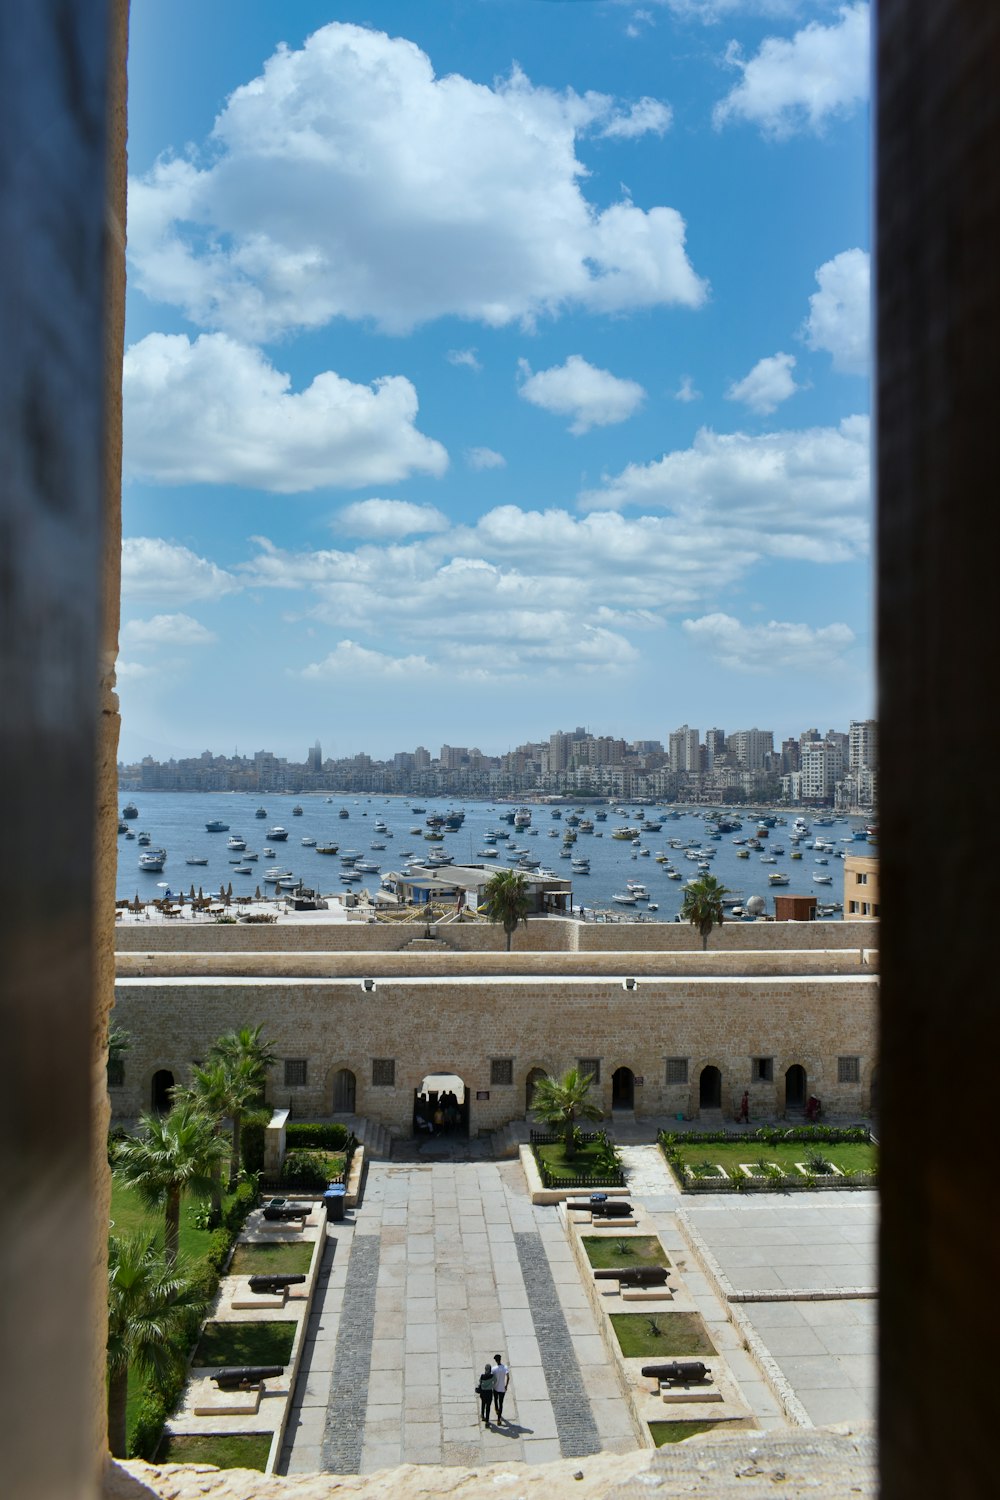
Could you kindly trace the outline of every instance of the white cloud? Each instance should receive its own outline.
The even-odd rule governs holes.
[[[702,398],[702,393],[694,387],[693,378],[689,375],[684,375],[677,391],[673,393],[673,398],[684,403],[689,403]]]
[[[632,139],[648,133],[663,135],[671,126],[673,117],[671,107],[650,97],[643,97],[625,111],[614,115],[601,132],[603,136],[613,139]]]
[[[446,531],[449,525],[447,517],[435,507],[388,499],[370,499],[348,505],[338,512],[336,517],[337,529],[351,535],[381,539],[396,539],[412,534]]]
[[[820,289],[809,298],[810,311],[804,327],[804,335],[810,348],[830,352],[834,368],[844,373],[865,374],[869,371],[871,310],[870,301],[870,269],[868,252],[855,248],[840,253],[817,270],[815,275]]]
[[[460,350],[451,350],[447,352],[446,359],[453,365],[460,367],[467,367],[478,373],[483,367],[477,356],[477,352],[474,347]]]
[[[746,626],[730,615],[715,613],[700,618],[684,620],[682,627],[687,636],[701,649],[721,666],[741,672],[775,675],[796,671],[820,672],[833,670],[840,666],[844,656],[855,644],[855,635],[848,625],[841,623],[815,629],[807,624],[772,621],[765,624]]]
[[[241,582],[231,574],[185,547],[159,538],[138,537],[124,539],[122,546],[122,594],[127,601],[164,599],[177,604],[217,598],[242,588]]]
[[[518,362],[523,378],[518,391],[522,398],[552,413],[573,418],[569,431],[581,436],[592,427],[610,425],[627,420],[645,399],[645,390],[637,382],[616,377],[609,372],[592,366],[580,355],[570,355],[564,365],[533,373],[525,359]]]
[[[774,411],[779,404],[789,398],[802,387],[797,385],[791,373],[797,363],[794,356],[779,352],[772,356],[762,358],[743,379],[732,384],[726,394],[727,399],[742,402],[761,415],[766,415]]]
[[[646,465],[633,464],[580,498],[583,509],[662,508],[671,512],[678,524],[681,541],[697,553],[708,545],[745,550],[747,554],[834,563],[865,555],[868,546],[870,498],[870,424],[867,416],[846,417],[837,427],[779,431],[756,436],[743,433],[721,434],[702,428],[689,449],[676,451]]]
[[[856,2],[840,8],[838,21],[827,27],[813,20],[790,39],[771,37],[765,39],[755,57],[744,59],[736,42],[729,45],[726,61],[742,73],[741,79],[712,112],[717,129],[735,120],[756,124],[765,136],[780,140],[802,131],[821,133],[831,119],[847,116],[868,99],[870,63],[869,50],[869,6]]]
[[[433,674],[435,669],[424,655],[414,655],[398,658],[364,647],[348,638],[338,642],[335,648],[324,660],[309,665],[296,674],[307,680],[318,680],[349,676],[361,677],[365,679],[411,679]]]
[[[668,8],[673,15],[681,19],[700,21],[708,25],[728,17],[742,14],[772,17],[785,17],[794,15],[802,9],[803,0],[650,0],[651,4]],[[647,20],[647,12],[637,11],[634,16]],[[631,0],[619,0],[619,3],[631,3]]]
[[[330,371],[322,372],[302,393],[292,393],[290,377],[274,368],[260,351],[222,334],[204,334],[191,343],[185,335],[150,334],[126,352],[123,370],[125,464],[131,473],[162,482],[232,484],[284,493],[307,491],[323,486],[352,487],[375,483],[395,483],[415,472],[439,475],[447,468],[447,454],[441,444],[416,431],[417,393],[409,380],[399,376],[382,377],[371,386],[353,384]]]
[[[496,451],[487,447],[472,447],[466,450],[465,456],[466,462],[471,469],[479,471],[502,468],[506,467],[506,460],[503,455]]]
[[[155,615],[149,619],[133,619],[122,628],[122,641],[132,649],[157,648],[165,645],[176,648],[213,644],[218,639],[215,634],[189,615],[183,613]]]
[[[127,660],[120,657],[115,661],[115,675],[118,682],[126,684],[133,681],[138,681],[158,675],[158,668],[141,663]]]
[[[369,319],[395,333],[449,314],[499,326],[580,308],[611,312],[670,304],[697,307],[707,292],[686,256],[684,219],[668,205],[643,209],[626,200],[600,210],[584,196],[585,171],[575,151],[578,138],[588,133],[628,136],[667,125],[667,108],[647,99],[630,106],[607,95],[536,88],[518,68],[491,87],[455,74],[436,78],[429,58],[412,42],[353,25],[332,23],[315,32],[300,49],[278,48],[259,76],[229,96],[203,152],[161,161],[129,187],[129,250],[133,283],[151,298],[179,307],[193,322],[259,341],[292,328],[320,327],[334,318]]]

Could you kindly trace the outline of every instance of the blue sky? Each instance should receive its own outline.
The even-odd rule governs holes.
[[[260,0],[144,0],[132,10],[121,699],[123,758],[269,748],[298,759],[318,736],[329,755],[463,744],[494,753],[576,724],[630,738],[664,738],[677,726],[824,730],[873,713],[868,341],[869,207],[868,7],[859,0],[469,0],[279,7]]]

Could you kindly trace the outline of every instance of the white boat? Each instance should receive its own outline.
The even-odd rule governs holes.
[[[477,851],[477,858],[483,858],[496,859],[498,856],[498,850],[494,847],[489,847]]]
[[[832,885],[832,876],[827,873],[814,873],[812,878],[813,878],[814,883]]]
[[[248,875],[252,873],[250,866],[244,864],[235,867],[233,873],[244,875]]]
[[[157,873],[162,871],[168,855],[165,850],[161,848],[155,849],[151,848],[140,854],[138,863],[140,870],[149,873]]]
[[[370,844],[370,848],[376,850],[384,850],[387,846],[385,840],[373,840]]]
[[[259,857],[257,852],[245,851],[243,857],[244,863],[257,862]]]
[[[530,810],[526,808],[519,808],[514,815],[514,828],[523,829],[531,825],[532,818],[532,814]]]
[[[232,834],[227,841],[227,848],[236,851],[243,851],[246,847],[246,841],[240,834]]]
[[[292,872],[288,869],[281,869],[277,867],[272,867],[267,869],[263,873],[263,880],[267,883],[275,883],[280,880],[291,876]]]
[[[190,857],[186,859],[186,864],[189,866],[208,866],[208,861],[207,857]]]
[[[773,872],[768,875],[769,885],[774,886],[787,886],[790,882],[788,876],[780,872]]]
[[[611,900],[617,904],[628,906],[635,906],[637,903],[637,898],[629,892],[613,894]]]
[[[272,847],[264,846],[263,853],[266,858],[275,858],[275,851]]]
[[[301,845],[308,847],[316,847],[317,840],[314,838],[306,836],[301,839]]]
[[[289,835],[286,829],[279,825],[275,826],[267,830],[266,836],[269,841],[280,842],[287,841]]]

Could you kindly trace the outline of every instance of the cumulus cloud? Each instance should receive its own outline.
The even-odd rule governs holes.
[[[476,348],[469,348],[460,350],[451,350],[447,352],[446,359],[453,365],[460,367],[467,367],[478,373],[483,367],[477,356]]]
[[[147,619],[132,619],[122,629],[122,641],[133,649],[156,648],[165,645],[172,647],[209,645],[217,641],[217,636],[194,618],[184,613],[160,614]]]
[[[673,399],[686,404],[702,398],[702,393],[695,388],[693,378],[689,375],[684,375],[678,388],[673,394]]]
[[[163,483],[214,482],[290,494],[328,486],[351,488],[374,483],[395,483],[414,473],[442,474],[449,463],[444,447],[416,430],[417,394],[409,379],[386,375],[369,386],[355,384],[327,370],[300,393],[292,393],[290,377],[274,368],[260,351],[222,334],[203,334],[192,343],[185,335],[151,334],[127,350],[123,366],[124,448],[127,471]]]
[[[815,629],[807,624],[772,621],[745,627],[738,619],[723,613],[713,613],[697,619],[686,619],[681,627],[690,640],[721,666],[744,673],[778,675],[792,671],[824,672],[837,668],[855,643],[855,633],[843,622]]]
[[[772,356],[762,358],[743,379],[732,384],[726,394],[727,399],[742,402],[759,414],[766,415],[774,411],[779,404],[789,398],[799,389],[791,373],[797,363],[794,356],[779,352]]]
[[[310,664],[296,674],[306,680],[321,680],[342,677],[360,677],[366,679],[411,679],[433,674],[435,669],[424,655],[411,655],[399,658],[363,646],[349,638],[338,642],[335,648],[322,661]]]
[[[506,460],[502,454],[488,447],[472,447],[466,450],[465,457],[467,465],[474,470],[479,471],[502,468],[506,467]]]
[[[599,210],[582,192],[586,176],[575,147],[586,133],[623,137],[667,128],[668,107],[646,98],[630,105],[603,94],[537,88],[520,70],[488,87],[454,73],[438,79],[426,54],[410,41],[337,21],[316,31],[300,49],[278,48],[259,76],[230,95],[202,152],[161,160],[129,189],[129,251],[133,282],[151,298],[179,307],[193,322],[259,341],[293,328],[317,328],[337,317],[371,320],[396,333],[450,314],[497,327],[577,308],[614,312],[661,305],[699,306],[707,291],[685,254],[685,220],[670,206],[639,207],[626,200]]]
[[[620,378],[591,365],[579,355],[570,355],[563,365],[533,373],[526,360],[518,361],[522,378],[518,391],[522,398],[551,413],[574,418],[569,430],[576,435],[582,435],[595,426],[611,425],[627,420],[641,404],[646,394],[642,386],[634,381]]]
[[[810,311],[804,326],[804,336],[810,348],[830,352],[835,369],[845,373],[865,374],[869,371],[871,314],[870,299],[870,269],[868,252],[855,248],[840,253],[817,270],[816,279],[820,289],[809,298]]]
[[[115,675],[118,682],[126,684],[133,681],[138,681],[158,675],[158,668],[119,657],[115,664]]]
[[[396,539],[412,534],[446,531],[449,524],[447,517],[435,507],[396,500],[374,498],[348,505],[338,512],[336,519],[338,529],[350,535],[380,539]]]
[[[176,604],[213,599],[240,589],[242,585],[238,579],[209,560],[199,556],[188,548],[159,538],[138,537],[124,539],[122,546],[122,594],[127,601],[166,599]]]
[[[814,20],[790,38],[768,37],[754,56],[745,60],[737,43],[730,43],[725,61],[741,73],[740,80],[714,110],[713,119],[717,129],[734,121],[755,124],[765,136],[779,140],[801,132],[821,133],[830,120],[850,115],[869,98],[869,5],[857,2],[840,8],[838,21],[827,27]]]
[[[758,435],[700,430],[691,448],[675,451],[650,464],[627,466],[619,475],[607,478],[601,488],[581,494],[580,503],[584,509],[661,508],[671,511],[690,541],[702,547],[713,537],[717,546],[744,548],[753,555],[831,562],[864,556],[868,548],[870,496],[870,424],[867,416],[846,417],[838,426],[779,431]]]

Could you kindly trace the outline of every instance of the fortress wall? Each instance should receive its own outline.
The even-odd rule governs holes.
[[[149,948],[141,952],[120,952],[117,956],[117,976],[123,979],[146,977],[201,977],[400,978],[537,976],[542,977],[580,976],[635,977],[721,976],[834,975],[876,971],[878,951],[867,949],[727,951],[641,952],[547,953],[501,952],[457,953],[438,942],[424,949],[399,952],[191,952],[161,951],[158,947],[158,929],[147,930]]]
[[[598,1100],[610,1112],[612,1073],[624,1065],[645,1081],[635,1089],[637,1116],[698,1113],[699,1074],[707,1064],[721,1069],[723,1112],[732,1113],[745,1087],[751,1095],[751,1118],[783,1112],[785,1069],[800,1063],[828,1113],[862,1116],[867,1112],[876,1047],[876,980],[872,977],[756,979],[658,979],[631,993],[616,979],[383,980],[371,994],[351,980],[119,980],[114,1019],[132,1035],[123,1088],[111,1090],[115,1115],[131,1117],[150,1104],[153,1073],[168,1068],[180,1083],[219,1035],[235,1027],[260,1024],[280,1058],[307,1060],[307,1084],[286,1088],[282,1063],[273,1070],[267,1098],[302,1119],[330,1114],[334,1073],[345,1067],[357,1076],[356,1110],[403,1134],[410,1132],[414,1090],[428,1071],[456,1071],[472,1092],[471,1127],[473,1133],[525,1116],[525,1079],[533,1067],[559,1074],[583,1057],[602,1060]],[[839,1055],[860,1057],[860,1082],[845,1086],[837,1082]],[[395,1059],[395,1087],[373,1086],[372,1059]],[[774,1057],[774,1083],[751,1083],[751,1058]],[[688,1084],[665,1084],[667,1057],[688,1058]],[[491,1059],[513,1058],[513,1084],[491,1084]]]
[[[204,924],[181,918],[172,923],[120,922],[114,938],[119,953],[151,951],[172,952],[371,952],[399,951],[413,939],[422,939],[427,926],[422,920],[411,923],[381,922],[283,921],[273,924]],[[689,924],[672,922],[588,923],[549,917],[530,920],[513,937],[512,952],[701,952],[701,938]],[[708,951],[772,951],[782,949],[859,949],[872,947],[873,925],[870,921],[829,921],[800,923],[731,921],[712,931]],[[442,946],[459,952],[505,952],[503,928],[484,923],[447,923],[434,928]]]

